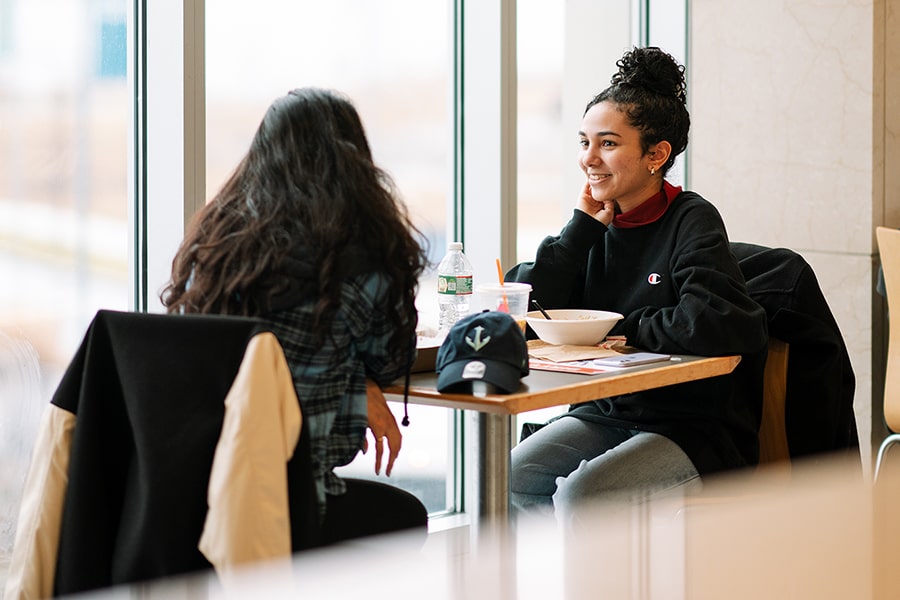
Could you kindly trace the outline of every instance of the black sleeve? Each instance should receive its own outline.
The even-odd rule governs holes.
[[[680,222],[676,244],[670,260],[672,279],[677,290],[678,302],[673,306],[658,308],[647,307],[628,314],[622,326],[630,344],[643,348],[701,355],[746,354],[758,352],[767,342],[766,316],[762,307],[749,297],[743,275],[731,250],[724,225],[717,211],[710,207],[689,211]]]
[[[531,283],[533,289],[531,296],[547,309],[572,307],[581,305],[586,268],[590,252],[594,245],[602,239],[608,228],[582,211],[575,209],[572,218],[558,236],[549,236],[542,241],[537,250],[535,262],[522,263],[510,270],[506,277],[511,281]]]

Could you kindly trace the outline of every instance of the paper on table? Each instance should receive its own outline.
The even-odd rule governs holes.
[[[596,346],[556,345],[547,343],[542,340],[528,340],[528,347],[529,356],[540,359],[556,362],[569,362],[620,355],[614,348],[625,346],[625,339],[615,339]]]
[[[570,362],[559,362],[530,358],[529,363],[529,369],[590,375],[595,374],[618,370],[614,368],[600,366],[595,364],[590,360]]]

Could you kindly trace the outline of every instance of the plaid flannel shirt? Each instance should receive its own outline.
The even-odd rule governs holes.
[[[345,483],[332,471],[335,467],[349,464],[362,448],[367,426],[366,378],[370,377],[383,386],[404,375],[415,355],[410,353],[415,343],[414,337],[403,348],[390,348],[388,343],[392,330],[385,313],[386,286],[380,276],[369,273],[348,279],[343,286],[340,307],[334,317],[329,334],[324,340],[316,340],[312,333],[313,300],[266,316],[284,349],[310,437],[314,472],[320,509],[324,512],[326,494],[338,495],[345,492]]]

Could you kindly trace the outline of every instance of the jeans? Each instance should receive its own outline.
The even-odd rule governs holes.
[[[569,416],[565,416],[551,422],[525,439],[513,449],[511,457],[511,505],[516,513],[523,511],[553,512],[564,525],[573,525],[579,510],[598,501],[627,502],[650,500],[668,493],[693,491],[702,486],[699,474],[692,462],[676,443],[659,434],[614,427]]]

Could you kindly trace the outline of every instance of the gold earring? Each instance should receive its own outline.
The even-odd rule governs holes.
[[[652,166],[651,165],[650,171],[650,175],[653,176],[654,176],[656,172],[656,168]]]

